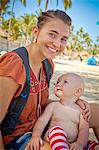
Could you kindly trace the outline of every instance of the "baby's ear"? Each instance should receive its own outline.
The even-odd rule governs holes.
[[[83,89],[81,88],[79,88],[75,90],[75,96],[80,97],[82,95]]]

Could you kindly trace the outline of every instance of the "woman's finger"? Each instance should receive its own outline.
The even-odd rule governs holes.
[[[82,111],[82,112],[84,115],[90,112],[88,108],[87,108]]]
[[[44,144],[42,139],[40,139],[40,146],[43,146]]]

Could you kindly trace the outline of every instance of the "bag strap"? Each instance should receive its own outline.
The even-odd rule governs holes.
[[[15,50],[14,50],[21,58],[25,67],[26,75],[26,80],[22,91],[20,95],[12,100],[11,104],[10,104],[8,112],[2,122],[1,125],[2,134],[5,135],[11,134],[14,129],[16,125],[20,120],[19,121],[19,117],[28,99],[28,98],[30,91],[30,70],[28,57],[28,53],[25,47],[20,47],[22,48],[19,48]]]
[[[47,60],[49,59],[45,59],[43,62],[45,67],[47,80],[48,82],[48,88],[50,84],[50,80],[52,76],[53,70],[52,72],[52,67],[49,61]]]

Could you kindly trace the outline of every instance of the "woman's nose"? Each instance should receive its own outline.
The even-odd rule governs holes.
[[[57,39],[52,42],[52,43],[55,48],[59,49],[61,45],[61,43],[59,39]]]

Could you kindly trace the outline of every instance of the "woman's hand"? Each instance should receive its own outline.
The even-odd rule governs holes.
[[[84,118],[88,123],[91,117],[91,109],[89,103],[83,100],[79,99],[76,103],[78,104],[76,105],[79,105],[82,110],[82,114]]]

